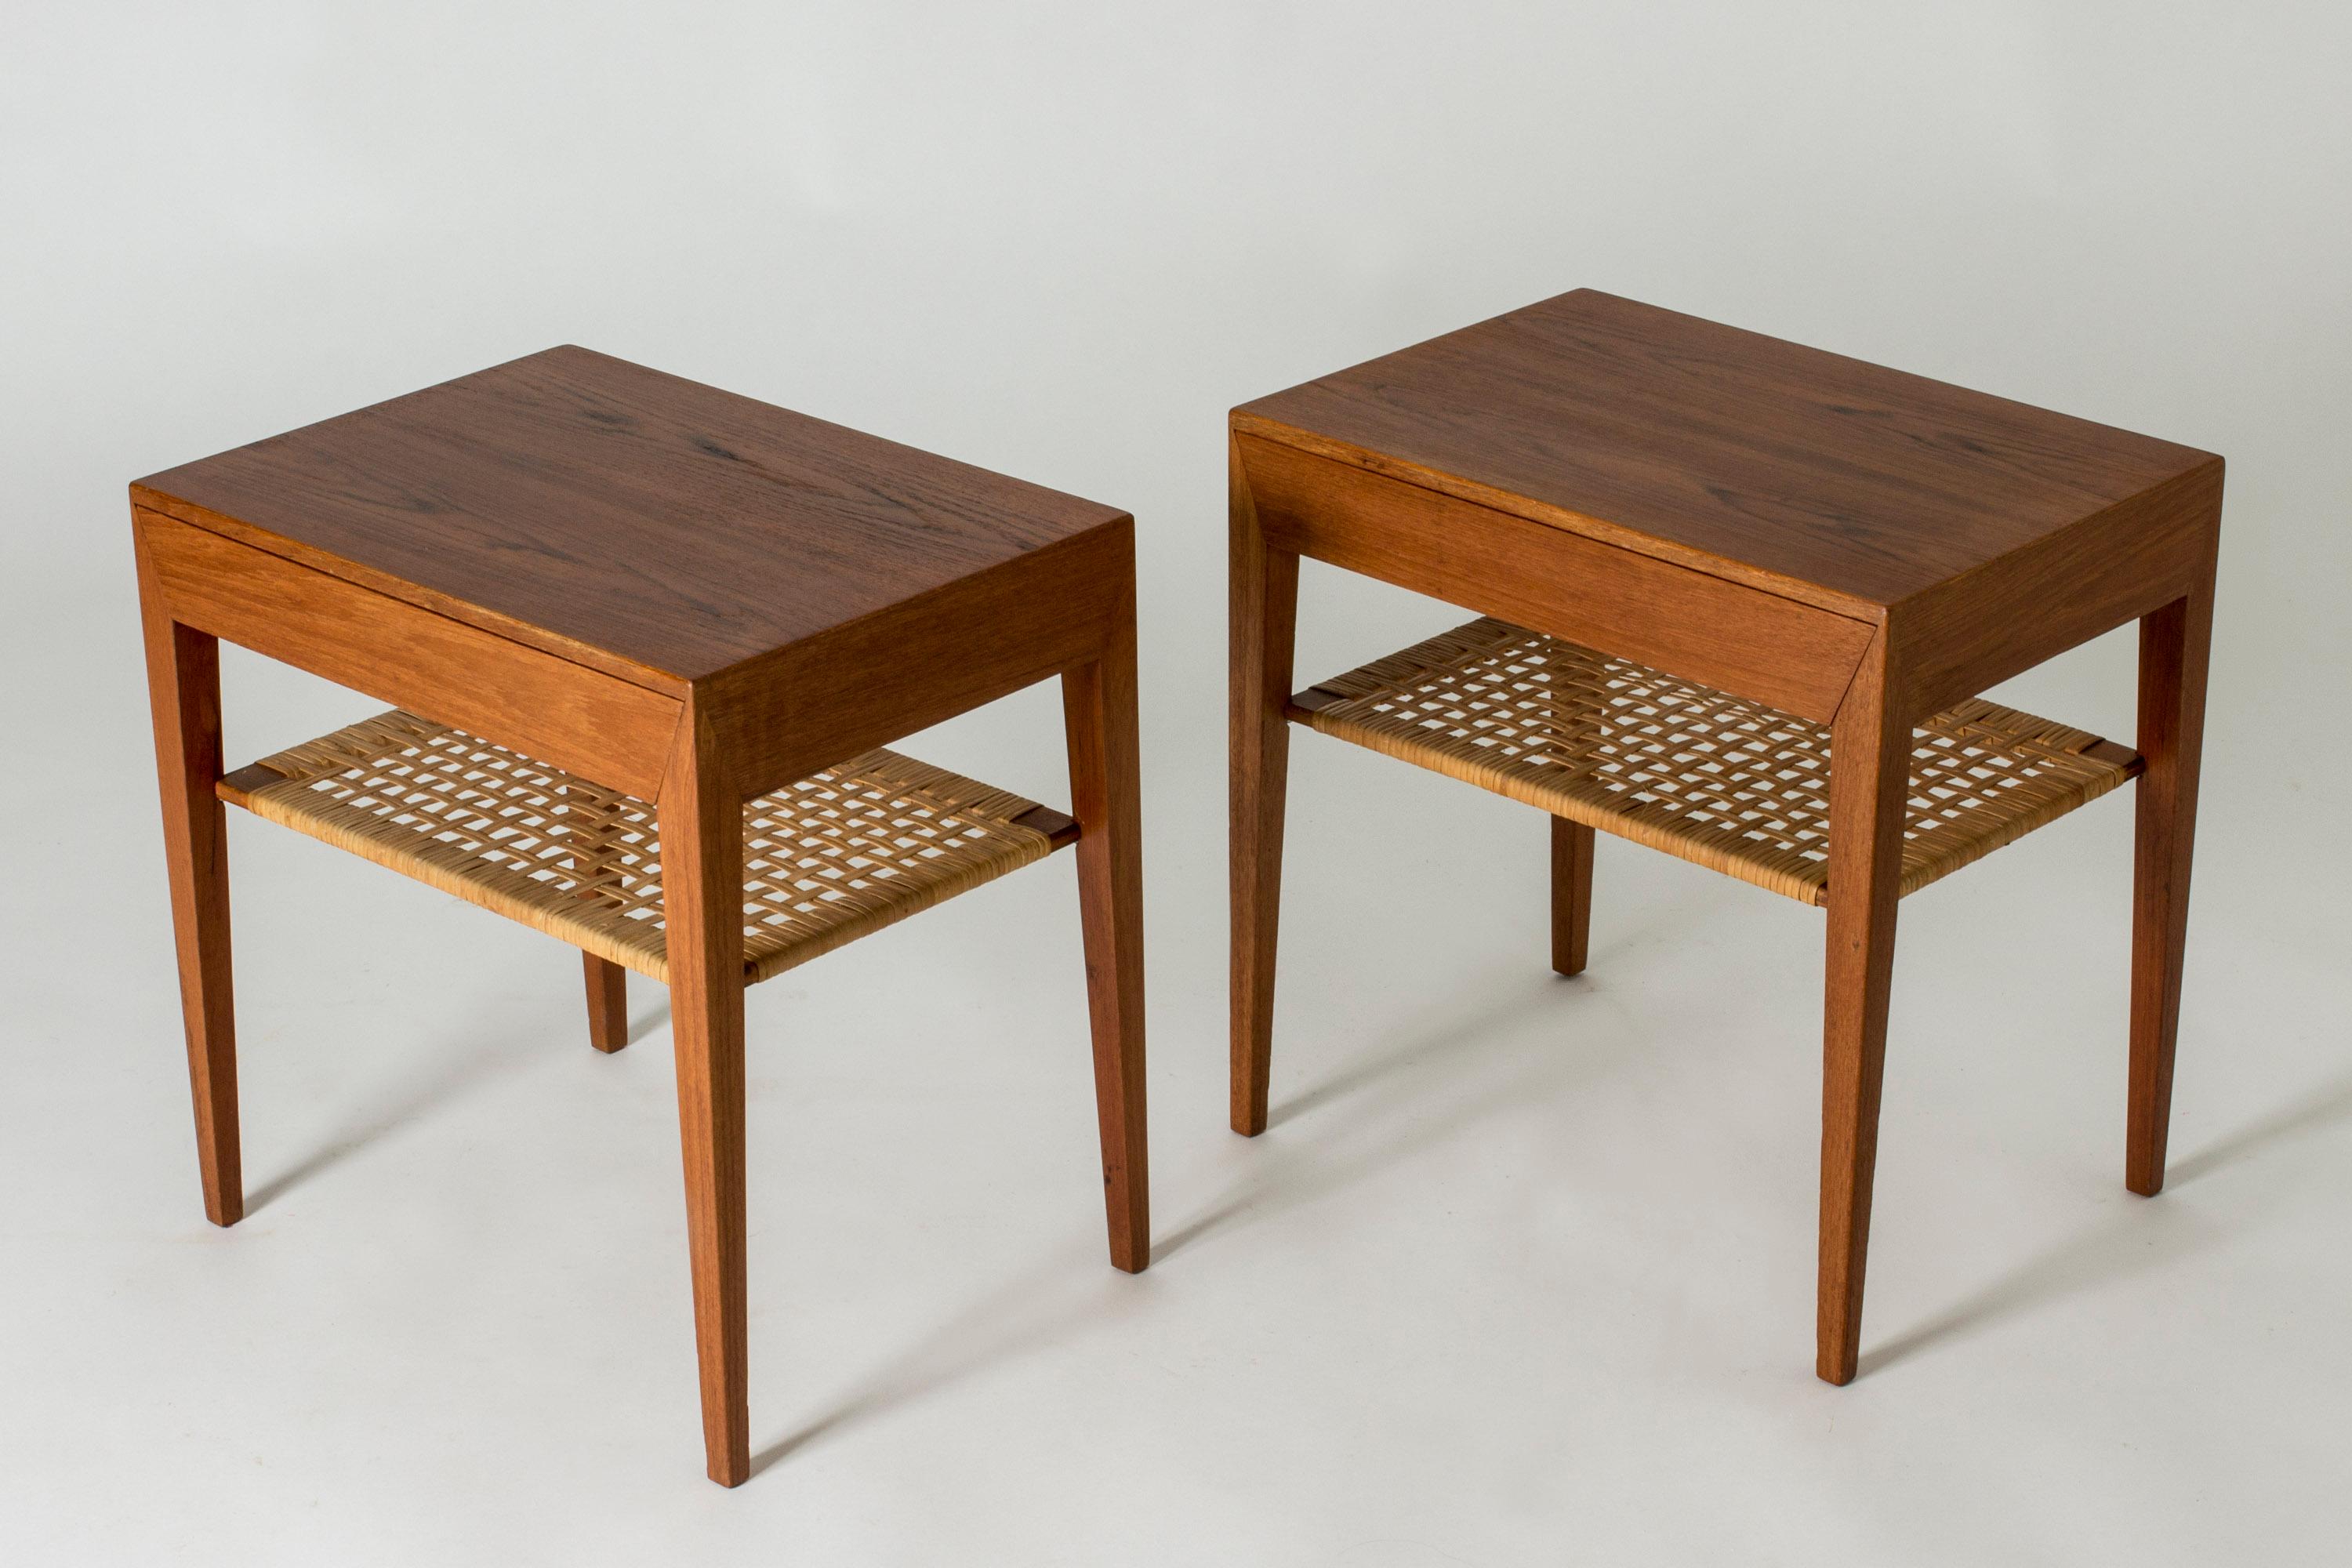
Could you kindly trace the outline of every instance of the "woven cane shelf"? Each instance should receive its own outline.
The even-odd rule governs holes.
[[[1486,617],[1300,692],[1290,716],[1315,729],[1817,905],[1827,902],[1830,732],[1825,726],[1559,639]],[[2128,749],[2028,714],[1972,699],[1916,730],[1900,891],[1910,894],[2137,776],[2141,760]]]
[[[667,979],[656,807],[463,732],[396,710],[278,753],[220,781],[221,798],[513,919],[656,980]],[[746,984],[762,980],[1049,854],[1077,837],[1074,822],[1034,802],[880,749],[751,801],[744,808]]]

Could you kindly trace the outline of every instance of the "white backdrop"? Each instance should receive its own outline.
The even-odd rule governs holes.
[[[0,21],[0,508],[8,1006],[0,1059],[0,1559],[261,1563],[779,1558],[820,1562],[2313,1561],[2346,1465],[2352,1090],[2341,813],[2352,372],[2352,15],[2336,4],[928,5],[69,5],[19,0]],[[234,827],[251,1219],[227,1234],[203,1226],[187,1131],[122,488],[133,477],[559,342],[575,342],[1132,510],[1140,525],[1158,1264],[1133,1281],[1102,1265],[1068,872],[1022,877],[753,994],[754,1439],[775,1461],[738,1495],[700,1481],[665,1029],[643,985],[638,1047],[592,1060],[563,952],[376,871],[243,822]],[[2231,466],[2171,1192],[2141,1205],[2120,1188],[2127,806],[2097,807],[1906,906],[1863,1381],[1839,1393],[1810,1379],[1818,917],[1654,856],[1604,847],[1589,981],[1544,974],[1541,822],[1527,811],[1307,736],[1298,742],[1273,1131],[1248,1144],[1223,1131],[1223,416],[1232,403],[1583,284],[2221,451]],[[1310,569],[1301,675],[1339,669],[1449,623],[1441,605]],[[931,759],[1060,800],[1058,705],[1036,689],[918,742]],[[370,710],[352,694],[232,655],[228,749],[240,761]],[[2131,732],[2128,631],[2014,683],[2011,700],[2112,735]]]

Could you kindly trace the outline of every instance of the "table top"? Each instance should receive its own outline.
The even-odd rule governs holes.
[[[2205,452],[1584,289],[1554,298],[1240,406],[1234,428],[1834,608],[1888,607],[2219,459]]]
[[[133,500],[426,607],[612,668],[691,681],[1127,516],[1121,511],[577,347],[565,345],[152,476],[132,486]]]

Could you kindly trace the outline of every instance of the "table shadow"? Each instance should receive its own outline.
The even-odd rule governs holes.
[[[1252,1221],[1332,1192],[1476,1121],[1569,1079],[1591,1072],[1607,1058],[1571,1048],[1529,1053],[1525,1040],[1496,1040],[1499,1025],[1522,1014],[1558,1005],[1559,993],[1546,986],[1420,1034],[1348,1066],[1286,1103],[1274,1124],[1387,1085],[1418,1103],[1430,1099],[1415,1066],[1454,1081],[1470,1071],[1481,1048],[1524,1052],[1528,1063],[1480,1092],[1359,1142],[1339,1155],[1325,1146],[1268,1144],[1253,1175],[1160,1238],[1151,1254],[1155,1267],[1213,1232]],[[965,1376],[1061,1341],[1104,1319],[1107,1293],[1119,1292],[1129,1277],[1097,1274],[1066,1248],[961,1310],[826,1409],[754,1453],[753,1475],[828,1434],[930,1394]]]
[[[321,1140],[313,1151],[267,1181],[247,1189],[246,1210],[248,1215],[261,1211],[297,1187],[391,1133],[419,1121],[441,1107],[456,1102],[485,1083],[524,1067],[530,1058],[529,1051],[486,1047],[454,1049],[426,1072],[380,1103],[372,1103],[340,1130]]]
[[[1862,1353],[1858,1368],[1864,1375],[1940,1343],[1954,1340],[1999,1319],[2062,1300],[2074,1293],[2167,1268],[2221,1239],[2228,1232],[2186,1208],[2164,1204],[2161,1196],[2129,1204],[2109,1219],[2036,1255],[1927,1321]],[[2344,1074],[2169,1165],[2166,1186],[2176,1189],[2250,1157],[2270,1145],[2352,1119],[2352,1074]]]
[[[1572,1035],[1533,1048],[1508,1026],[1530,1015],[1553,1010],[1565,1021],[1577,1014],[1562,1007],[1561,987],[1589,988],[1588,982],[1561,980],[1462,1015],[1352,1062],[1270,1110],[1262,1154],[1247,1175],[1197,1214],[1163,1234],[1153,1250],[1154,1261],[1172,1257],[1213,1233],[1266,1217],[1327,1195],[1507,1109],[1555,1092],[1574,1080],[1596,1077],[1641,1043],[1628,1040],[1634,1021],[1611,1003],[1611,1049],[1579,1049]],[[1297,1119],[1378,1090],[1386,1091],[1380,1102],[1310,1143],[1286,1142],[1271,1133]],[[1519,1056],[1478,1091],[1431,1108],[1444,1090],[1496,1072],[1491,1061],[1498,1053]],[[1381,1125],[1383,1108],[1410,1112],[1392,1125]],[[1585,1007],[1602,1004],[1600,994],[1578,999]]]

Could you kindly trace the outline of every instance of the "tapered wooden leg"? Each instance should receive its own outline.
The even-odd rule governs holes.
[[[2137,784],[2133,923],[2126,1185],[2134,1193],[2153,1196],[2163,1188],[2186,930],[2212,610],[2210,578],[2197,593],[2152,613],[2141,622],[2137,742],[2146,766]]]
[[[217,1226],[234,1226],[243,1215],[225,815],[214,788],[222,769],[217,639],[170,620],[142,552],[140,571],[145,644],[183,1013],[204,1205],[207,1217]]]
[[[741,797],[732,787],[693,700],[688,700],[658,806],[668,968],[705,1438],[709,1479],[730,1488],[748,1479],[746,1205]]]
[[[588,901],[602,900],[612,866],[614,834],[622,828],[622,816],[615,802],[602,791],[564,791],[566,805],[563,822],[567,841],[574,846],[570,861],[576,879],[575,896]],[[622,1050],[628,1043],[625,968],[583,950],[583,956],[590,1038],[593,1047],[607,1054]]]
[[[1823,1100],[1817,1315],[1817,1373],[1832,1384],[1846,1384],[1856,1372],[1891,981],[1911,737],[1908,720],[1892,710],[1883,635],[1866,657],[1833,722],[1828,888]]]
[[[1229,447],[1230,612],[1231,1126],[1239,1133],[1255,1136],[1266,1125],[1288,740],[1287,707],[1293,669],[1297,584],[1297,556],[1269,549],[1257,522],[1239,452]]]
[[[1551,822],[1552,966],[1559,974],[1571,977],[1583,972],[1587,963],[1595,839],[1594,829],[1564,817],[1553,816]]]
[[[1115,1267],[1135,1273],[1148,1266],[1150,1247],[1146,1104],[1140,819],[1135,641],[1131,624],[1097,663],[1069,670],[1063,678],[1073,809],[1081,827],[1076,854],[1109,1249]]]
[[[583,953],[590,1042],[600,1052],[617,1052],[629,1044],[625,968],[591,953]]]

